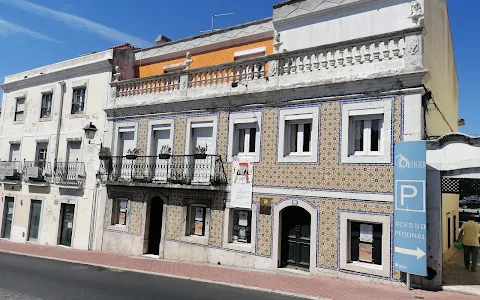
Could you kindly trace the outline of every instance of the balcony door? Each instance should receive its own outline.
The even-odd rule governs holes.
[[[166,181],[168,177],[170,159],[159,159],[158,156],[160,154],[167,154],[161,152],[170,146],[170,137],[171,133],[170,129],[170,125],[160,125],[154,127],[153,130],[152,156],[157,156],[154,158],[152,158],[151,166],[153,166],[153,170],[149,168],[150,170],[154,171],[154,181]]]
[[[6,179],[16,179],[20,178],[18,177],[22,170],[21,169],[21,159],[20,144],[11,144],[10,146],[9,161],[12,162],[13,168],[13,172],[12,176],[11,176]]]
[[[72,141],[67,143],[67,151],[65,171],[66,177],[64,180],[71,181],[77,181],[77,177],[79,168],[79,163],[81,160],[82,153],[81,148],[81,142],[79,142],[75,141],[75,142]]]
[[[127,128],[119,128],[119,137],[117,155],[123,157],[117,164],[117,172],[120,178],[129,179],[132,174],[131,172],[133,167],[133,160],[128,160],[124,158],[129,152],[127,151],[135,149],[136,145],[135,144],[135,132],[129,127]]]
[[[196,153],[197,147],[206,147],[207,149],[206,154],[214,154],[215,149],[214,148],[213,126],[212,122],[200,122],[198,123],[192,123],[192,153]],[[212,173],[212,157],[207,156],[205,159],[194,159],[194,163],[192,164],[193,170],[193,183],[209,183]]]
[[[31,173],[31,174],[36,173],[37,177],[33,179],[42,180],[44,180],[46,162],[47,160],[47,154],[48,144],[46,143],[37,143],[37,145],[35,161],[33,168],[37,168],[33,170],[36,171]]]

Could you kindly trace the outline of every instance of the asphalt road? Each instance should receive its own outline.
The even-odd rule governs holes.
[[[232,300],[236,299],[247,300],[299,300],[294,298],[206,283],[150,275],[131,272],[123,272],[103,268],[7,254],[0,253],[0,300],[71,300],[101,300],[105,299],[126,300],[154,299],[159,300]]]

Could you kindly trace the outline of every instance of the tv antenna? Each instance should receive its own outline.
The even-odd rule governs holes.
[[[212,14],[211,27],[211,29],[209,30],[201,31],[201,33],[204,33],[211,32],[215,31],[214,27],[215,23],[215,19],[216,17],[232,15],[235,13],[223,13],[221,14]]]

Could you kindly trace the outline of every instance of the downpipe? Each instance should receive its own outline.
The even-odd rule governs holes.
[[[94,235],[96,228],[97,207],[97,203],[99,187],[100,187],[100,181],[101,180],[97,179],[94,186],[94,193],[93,198],[91,215],[90,222],[89,238],[88,245],[88,250],[93,250],[93,245]]]

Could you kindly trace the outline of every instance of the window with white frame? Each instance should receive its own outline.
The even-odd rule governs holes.
[[[232,161],[233,157],[238,156],[250,159],[256,162],[260,162],[260,146],[261,124],[261,119],[262,115],[260,110],[255,112],[235,113],[230,114],[229,119],[229,134],[228,155],[228,160]]]
[[[374,215],[356,213],[340,212],[340,265],[341,269],[386,277],[390,277],[390,227],[391,223],[390,216]]]
[[[206,211],[207,213],[207,208],[205,205],[195,204],[190,204],[187,208],[186,223],[185,232],[185,236],[200,236],[202,237],[206,235],[206,226],[207,222],[206,218],[207,216]]]
[[[24,121],[25,103],[25,97],[21,97],[23,98],[17,98],[16,101],[15,113],[14,120],[16,122],[22,122]]]
[[[350,155],[382,155],[382,149],[383,123],[384,118],[383,113],[379,115],[359,116],[354,116],[350,117],[350,137],[349,141],[350,151]]]
[[[229,240],[230,243],[247,244],[251,244],[252,222],[252,213],[250,210],[240,209],[231,209],[231,214],[230,219],[231,223],[230,228],[231,228],[231,232]]]
[[[42,98],[41,109],[40,118],[47,118],[51,116],[52,103],[53,93],[44,93],[42,94]]]
[[[303,120],[294,120],[286,122],[286,127],[285,150],[284,155],[311,155],[312,127],[312,119],[305,119]]]
[[[317,162],[318,138],[318,130],[319,110],[318,106],[301,108],[280,110],[279,139],[279,151],[278,162]]]
[[[114,199],[113,201],[112,216],[112,220],[111,224],[114,225],[126,226],[127,222],[128,204],[128,200],[126,199]]]
[[[86,87],[79,87],[73,89],[72,105],[71,110],[71,114],[82,114],[84,113],[85,105]]]
[[[342,163],[391,163],[391,113],[392,99],[382,99],[377,101],[373,101],[346,103],[342,105],[342,129],[341,152],[341,159]]]

